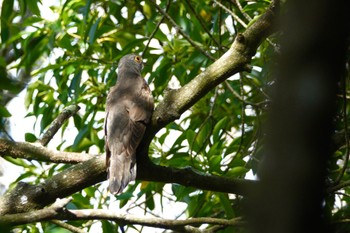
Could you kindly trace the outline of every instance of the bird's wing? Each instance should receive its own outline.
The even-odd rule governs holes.
[[[130,101],[126,104],[130,119],[136,122],[141,122],[145,124],[148,124],[152,115],[153,111],[154,105],[153,97],[152,97],[150,89],[146,82],[142,80],[143,81],[141,90],[140,91],[136,97],[134,97],[133,101]]]
[[[106,140],[106,148],[108,175],[110,186],[110,190],[112,194],[120,193],[130,181],[135,180],[136,176],[136,155],[135,155],[137,147],[143,136],[145,129],[145,125],[141,122],[133,120],[130,116],[130,112],[137,115],[142,115],[136,107],[129,108],[121,104],[110,106],[108,106],[105,126]]]

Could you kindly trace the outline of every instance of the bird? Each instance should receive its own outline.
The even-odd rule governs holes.
[[[116,84],[110,88],[107,96],[104,128],[107,174],[109,182],[109,192],[115,195],[122,192],[129,182],[135,180],[136,176],[136,150],[143,137],[147,124],[149,124],[152,116],[154,105],[153,97],[150,89],[146,81],[141,75],[141,71],[143,67],[143,62],[142,57],[134,54],[129,54],[122,57],[118,64],[118,78]]]

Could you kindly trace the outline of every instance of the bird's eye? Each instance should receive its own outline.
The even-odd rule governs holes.
[[[139,56],[135,56],[134,59],[136,62],[141,63],[142,61],[141,57]]]

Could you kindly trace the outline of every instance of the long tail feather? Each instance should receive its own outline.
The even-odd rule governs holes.
[[[135,180],[136,176],[136,170],[135,161],[132,161],[131,156],[127,156],[125,153],[117,154],[112,151],[109,163],[108,173],[109,181],[109,187],[110,191],[112,194],[116,194],[121,193],[126,186],[127,186],[129,182]]]

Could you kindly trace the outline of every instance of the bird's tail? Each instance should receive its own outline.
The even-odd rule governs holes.
[[[113,194],[117,194],[123,191],[123,189],[127,186],[129,182],[135,180],[136,176],[136,166],[135,161],[133,158],[136,156],[131,156],[126,154],[125,152],[120,154],[114,153],[113,154],[113,150],[112,149],[111,154],[109,160],[108,172],[109,186],[110,192]]]

